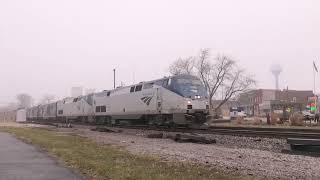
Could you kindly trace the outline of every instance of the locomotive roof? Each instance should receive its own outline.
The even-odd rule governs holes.
[[[197,77],[192,75],[186,74],[183,74],[179,75],[175,75],[166,77],[166,76],[162,78],[154,80],[147,81],[143,81],[138,83],[126,86],[115,88],[117,89],[107,90],[103,90],[102,92],[98,92],[98,93],[109,92],[109,91],[112,92],[128,88],[131,88],[133,86],[149,83],[153,83],[154,82],[163,80],[175,77],[177,78],[192,79],[197,78]],[[97,93],[93,93],[96,94],[97,94]]]

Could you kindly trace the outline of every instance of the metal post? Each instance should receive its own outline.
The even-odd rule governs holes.
[[[313,83],[314,87],[313,85],[314,94],[315,92],[315,68],[313,66],[313,81],[314,79]]]
[[[314,67],[313,69],[314,83],[314,97],[315,109],[316,107],[315,113],[319,112],[318,111],[317,103],[316,88],[316,71]]]
[[[115,83],[116,79],[116,69],[113,69],[114,73],[114,90],[116,87],[116,81]]]

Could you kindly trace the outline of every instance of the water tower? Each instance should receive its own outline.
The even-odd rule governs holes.
[[[282,71],[282,67],[278,64],[274,64],[273,66],[272,64],[271,71],[275,78],[275,84],[276,90],[279,90],[279,77]]]

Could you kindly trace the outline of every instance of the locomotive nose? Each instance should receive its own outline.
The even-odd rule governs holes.
[[[197,110],[198,109],[209,109],[209,106],[207,101],[206,100],[196,99],[190,100],[192,99],[186,101],[186,107],[188,110],[193,109]]]

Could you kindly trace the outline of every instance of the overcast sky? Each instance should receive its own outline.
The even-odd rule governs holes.
[[[193,0],[161,0],[157,1],[147,0],[119,0],[115,1],[99,0],[0,0],[0,105],[14,101],[16,94],[24,92],[28,93],[38,100],[45,94],[49,93],[61,97],[69,95],[71,86],[82,86],[99,90],[110,89],[113,85],[112,69],[116,67],[118,84],[122,82],[128,85],[134,82],[156,79],[168,74],[168,65],[178,57],[197,55],[200,48],[210,48],[212,54],[222,53],[231,56],[250,73],[255,75],[259,88],[274,88],[274,80],[269,69],[274,62],[282,65],[284,70],[280,79],[280,88],[288,87],[292,89],[313,89],[312,70],[312,60],[316,61],[320,67],[320,0]]]

